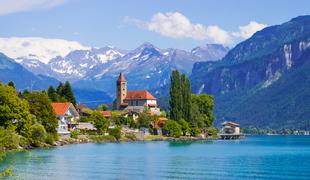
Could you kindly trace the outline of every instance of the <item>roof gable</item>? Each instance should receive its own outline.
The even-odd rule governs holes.
[[[65,114],[68,110],[72,104],[67,102],[66,103],[56,102],[51,104],[53,108],[56,115],[65,115]]]
[[[146,90],[142,90],[140,91],[128,91],[125,100],[156,100],[156,99],[151,93]]]

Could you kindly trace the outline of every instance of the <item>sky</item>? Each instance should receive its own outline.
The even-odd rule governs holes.
[[[136,48],[144,42],[149,42],[161,48],[167,48],[169,47],[189,50],[197,46],[209,43],[219,43],[231,47],[250,36],[257,31],[267,26],[283,23],[297,16],[310,14],[310,0],[236,0],[0,0],[0,43],[2,37],[3,43],[8,42],[17,44],[17,39],[22,37],[26,38],[35,37],[45,39],[59,39],[71,41],[76,41],[84,47],[103,47],[108,45],[128,50]]]

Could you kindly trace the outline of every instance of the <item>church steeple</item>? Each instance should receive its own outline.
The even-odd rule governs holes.
[[[120,109],[121,106],[124,102],[125,97],[126,99],[127,93],[127,82],[125,78],[123,73],[121,72],[117,81],[116,86],[116,108],[119,109]]]

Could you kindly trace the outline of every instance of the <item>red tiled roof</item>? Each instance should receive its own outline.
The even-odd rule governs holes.
[[[111,117],[111,111],[101,111],[102,115],[105,117]]]
[[[156,98],[150,93],[146,90],[142,90],[140,91],[128,91],[125,100],[156,100]]]
[[[120,82],[126,81],[126,80],[123,73],[121,72],[117,81]]]
[[[53,108],[56,115],[65,115],[65,114],[71,105],[71,103],[69,102],[64,103],[56,102],[57,103],[53,103],[51,104]]]

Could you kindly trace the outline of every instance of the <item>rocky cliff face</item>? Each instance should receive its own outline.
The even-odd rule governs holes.
[[[296,126],[301,125],[296,118],[289,114],[290,118],[283,117],[284,102],[274,98],[270,94],[276,92],[283,87],[287,87],[288,82],[282,81],[285,79],[293,79],[289,77],[298,72],[307,65],[310,60],[308,54],[310,47],[310,16],[301,16],[281,25],[269,27],[255,34],[249,39],[239,44],[234,48],[219,62],[200,62],[195,64],[193,70],[191,78],[192,84],[192,88],[195,93],[209,93],[214,95],[217,103],[216,110],[219,119],[232,119],[243,123],[248,126],[275,126],[279,119],[283,119],[282,126],[294,127],[294,124],[287,122],[296,122]],[[298,98],[292,93],[280,92],[286,97],[281,97],[296,105],[303,104],[310,105],[310,101],[305,101]],[[272,105],[277,103],[277,107],[268,110],[267,104],[259,104],[260,100]],[[292,85],[297,86],[304,87],[304,82],[298,80],[295,75],[296,83]],[[300,72],[299,79],[304,79],[306,75]],[[307,96],[303,90],[298,96],[304,97]],[[304,120],[310,117],[308,112],[308,116],[302,116]],[[256,107],[255,104],[263,106],[265,108]],[[272,92],[265,94],[262,97],[262,92]],[[252,114],[248,114],[245,110],[252,112]],[[310,126],[310,121],[306,127]],[[290,112],[293,114],[298,112]]]

